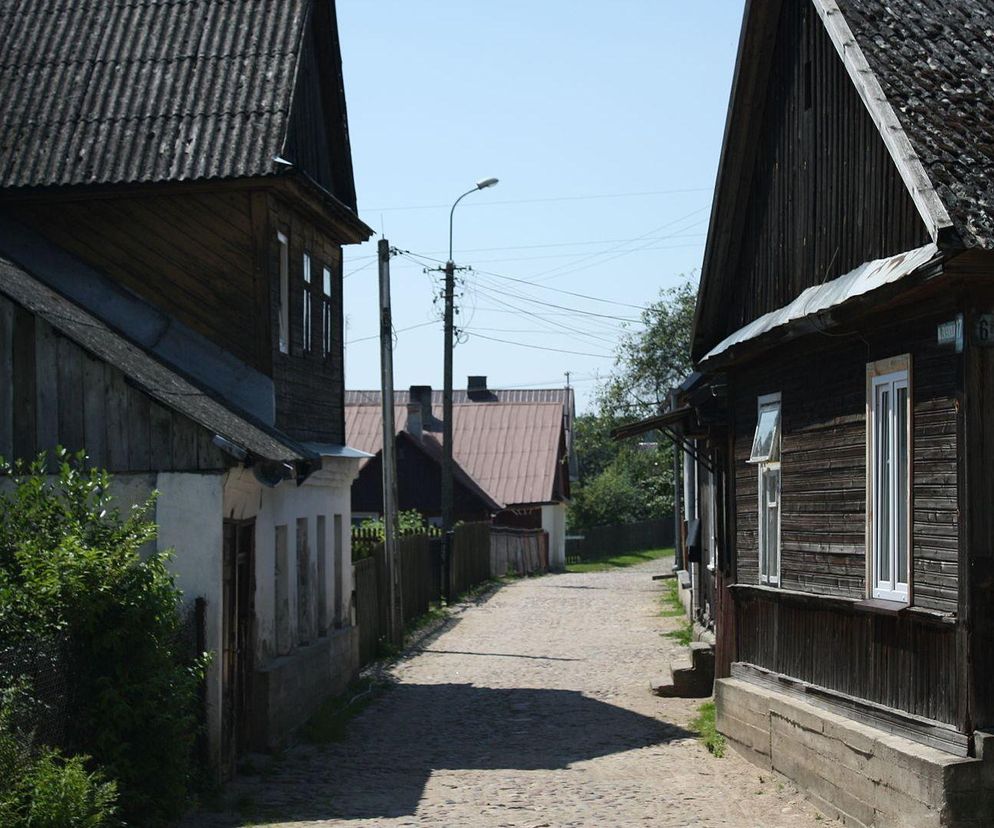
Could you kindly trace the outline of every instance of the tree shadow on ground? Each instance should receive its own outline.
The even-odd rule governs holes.
[[[252,786],[251,797],[261,812],[279,822],[394,818],[414,815],[431,772],[440,769],[501,770],[562,770],[577,762],[695,736],[681,727],[585,696],[576,691],[549,689],[494,689],[462,684],[399,684],[352,722],[347,739],[287,762],[272,775]],[[211,825],[240,825],[240,821],[210,820]]]

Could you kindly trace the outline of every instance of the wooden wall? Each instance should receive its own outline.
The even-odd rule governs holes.
[[[276,393],[276,425],[299,440],[344,444],[344,325],[341,246],[281,201],[270,197],[269,273],[279,273],[279,250],[276,238],[277,231],[283,232],[289,240],[290,279],[289,354],[280,353],[278,347],[279,279],[274,277],[270,282],[273,377]],[[332,350],[328,359],[321,355],[321,292],[324,266],[330,267],[332,278],[332,313],[333,327]],[[305,251],[310,254],[312,279],[312,349],[308,352],[303,351],[303,258]]]
[[[93,464],[113,472],[186,471],[219,471],[227,467],[222,454],[211,442],[212,434],[192,421],[166,408],[130,383],[120,370],[96,358],[23,308],[0,296],[0,455],[7,459],[32,459],[40,452],[62,446],[74,452],[84,448]]]
[[[765,111],[738,256],[738,269],[729,281],[729,295],[712,299],[723,304],[725,319],[709,337],[713,344],[757,317],[788,303],[806,288],[845,273],[865,262],[923,245],[930,240],[920,217],[811,3],[784,2],[766,100],[757,102]]]
[[[959,533],[957,450],[960,445],[957,398],[961,357],[935,344],[936,326],[943,316],[891,327],[879,326],[862,337],[811,337],[788,348],[773,349],[750,366],[732,374],[734,386],[733,415],[737,566],[737,582],[758,584],[758,482],[756,465],[747,463],[757,417],[757,396],[780,391],[782,399],[781,586],[786,589],[856,598],[866,597],[865,556],[866,502],[866,364],[908,352],[912,357],[913,435],[913,480],[912,595],[915,606],[956,613],[958,605]]]
[[[268,314],[258,301],[259,282],[269,278],[254,267],[255,249],[251,196],[246,190],[163,195],[96,198],[80,201],[26,202],[17,206],[17,217],[58,244],[262,372],[269,374]]]

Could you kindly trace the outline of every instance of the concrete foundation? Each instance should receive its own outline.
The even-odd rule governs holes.
[[[275,659],[254,673],[252,695],[253,741],[255,748],[261,750],[277,750],[285,745],[293,732],[310,718],[324,701],[342,693],[358,676],[359,660],[359,637],[357,628],[349,626],[330,630],[327,635],[309,645],[296,649],[292,654]]]
[[[991,737],[979,733],[975,738],[977,758],[961,758],[854,721],[740,679],[727,678],[714,683],[718,728],[736,750],[759,766],[782,774],[807,790],[812,800],[828,815],[856,828],[977,828],[994,824],[994,745],[988,745]]]

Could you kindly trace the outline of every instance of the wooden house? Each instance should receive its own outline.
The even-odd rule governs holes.
[[[565,566],[565,512],[569,495],[573,402],[572,389],[489,389],[484,376],[470,376],[467,388],[453,391],[453,455],[457,469],[454,476],[457,514],[478,515],[485,509],[495,524],[511,528],[544,530],[549,536],[549,566],[557,569]],[[416,444],[419,451],[398,458],[398,479],[401,490],[401,508],[414,508],[435,522],[440,517],[440,463],[442,439],[442,395],[428,386],[413,386],[407,391],[395,392],[395,425],[400,447]],[[347,438],[350,445],[376,456],[382,448],[381,394],[377,391],[351,390],[346,393]],[[353,492],[353,509],[358,512],[382,513],[381,470],[375,458],[363,461]]]
[[[136,503],[156,488],[160,547],[175,547],[174,569],[187,601],[202,599],[201,640],[215,655],[206,690],[210,754],[218,770],[229,770],[240,750],[273,747],[355,673],[357,639],[351,620],[350,487],[362,455],[345,446],[341,246],[366,240],[371,232],[357,217],[334,3],[314,0],[120,4],[88,0],[53,7],[42,0],[0,0],[0,455],[26,459],[58,445],[87,451],[92,463],[112,471],[119,500]]]
[[[699,501],[714,504],[715,596],[719,679],[715,686],[719,727],[747,756],[798,781],[828,810],[861,825],[977,825],[994,823],[994,762],[987,732],[994,727],[994,457],[994,421],[988,405],[994,392],[994,145],[989,138],[994,112],[994,4],[987,0],[751,0],[746,6],[696,314],[692,355],[700,372],[697,401],[668,413],[690,435],[709,473],[699,478]]]

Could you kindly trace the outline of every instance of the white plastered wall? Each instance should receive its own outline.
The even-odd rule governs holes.
[[[317,572],[316,557],[318,549],[317,516],[325,516],[325,543],[328,559],[324,582],[316,587],[325,592],[329,623],[351,624],[350,600],[352,594],[351,539],[350,523],[351,485],[358,470],[358,461],[352,458],[324,457],[322,469],[312,473],[300,487],[292,480],[283,481],[273,488],[259,483],[250,469],[235,468],[225,476],[223,517],[235,520],[255,519],[255,553],[256,575],[255,604],[255,664],[260,667],[293,649],[299,640],[298,620],[297,519],[306,519],[311,572]],[[288,634],[281,653],[277,643],[277,624],[276,533],[279,526],[286,526],[286,564],[285,582],[288,599]],[[335,515],[341,515],[337,546]],[[336,547],[339,577],[340,589],[336,590]],[[340,618],[335,618],[335,608],[340,607]]]
[[[549,534],[549,565],[551,569],[557,570],[565,568],[565,537],[566,515],[566,503],[541,506],[542,522],[542,528]]]

